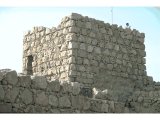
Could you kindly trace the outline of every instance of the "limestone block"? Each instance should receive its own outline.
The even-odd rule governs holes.
[[[119,51],[119,45],[115,45],[115,48],[113,48],[117,51]]]
[[[30,87],[31,83],[31,77],[29,76],[25,76],[21,75],[23,76],[18,76],[19,81],[19,85],[23,87]]]
[[[91,29],[92,27],[91,22],[86,22],[86,27],[87,29]]]
[[[94,32],[90,32],[89,37],[94,38],[96,37],[94,36],[96,36]]]
[[[71,103],[69,98],[66,94],[65,96],[63,96],[59,98],[59,106],[63,108],[66,108],[71,107]]]
[[[93,46],[97,45],[98,41],[95,39],[94,39],[91,41],[92,45],[95,45]]]
[[[85,65],[89,65],[89,60],[84,58],[83,63]]]
[[[114,69],[113,68],[113,64],[107,64],[107,68],[110,70]]]
[[[22,92],[21,97],[22,101],[27,105],[31,103],[32,103],[33,99],[33,96],[31,91],[27,89],[26,89]]]
[[[67,81],[63,81],[65,82],[62,82],[63,92],[65,93],[70,92],[68,93],[72,92],[72,89],[71,82]]]
[[[86,71],[85,67],[83,65],[79,65],[78,68],[79,71],[84,72]]]
[[[58,105],[58,98],[54,95],[49,95],[49,104],[52,106],[57,107]]]
[[[31,77],[33,84],[33,86],[36,88],[41,89],[45,89],[47,86],[47,79],[43,76],[32,76],[32,79]]]
[[[16,71],[10,71],[6,73],[6,78],[5,78],[9,84],[14,85],[18,82],[17,73]]]
[[[101,109],[101,113],[102,112],[108,113],[108,104],[104,103],[102,103]]]
[[[83,50],[78,50],[78,56],[81,57],[86,58],[87,54],[87,52]]]
[[[69,20],[68,22],[67,20],[65,27],[68,27],[75,26],[75,21],[73,20]]]
[[[103,52],[104,55],[110,55],[110,53],[108,49],[105,49]]]
[[[42,106],[47,106],[48,104],[48,96],[45,96],[47,95],[43,92],[42,92],[38,94],[37,94],[36,98],[35,103]]]
[[[5,98],[7,101],[14,103],[19,93],[19,88],[13,87],[15,88],[11,88],[13,89],[7,91]]]
[[[76,13],[72,13],[69,17],[70,19],[77,20],[82,18],[82,15]]]
[[[100,33],[106,33],[105,27],[101,28],[100,29]]]
[[[46,28],[45,34],[47,35],[51,33],[51,30],[48,28]]]
[[[49,76],[53,74],[52,71],[52,69],[48,69],[47,74],[48,76],[49,74]]]
[[[90,45],[91,46],[88,46],[87,50],[88,52],[92,52],[94,47]]]
[[[60,89],[60,84],[58,80],[54,80],[53,77],[51,81],[49,81],[47,88],[48,91],[57,91],[57,93]]]
[[[80,88],[80,84],[77,82],[73,82],[71,83],[72,89],[72,94],[74,95],[78,95],[81,89]]]
[[[99,47],[95,47],[94,50],[95,53],[97,54],[101,54],[101,48]]]
[[[146,56],[146,52],[142,50],[140,50],[139,53],[142,57],[145,57]]]
[[[78,38],[78,41],[81,42],[85,42],[86,41],[84,36],[80,35]]]
[[[68,28],[68,32],[73,33],[79,33],[80,32],[80,28],[78,28],[74,26]]]
[[[0,100],[3,100],[5,95],[5,93],[2,85],[0,85]]]
[[[80,45],[80,49],[85,50],[86,49],[85,44],[86,43],[81,43]]]
[[[66,72],[62,72],[60,75],[61,80],[62,79],[66,79],[64,78],[67,77],[67,73]]]
[[[113,35],[112,29],[108,29],[108,33],[109,35]]]

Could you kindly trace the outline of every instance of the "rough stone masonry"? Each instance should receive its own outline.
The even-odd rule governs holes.
[[[147,112],[160,112],[160,84],[153,81],[152,77],[147,76],[146,67],[146,62],[145,57],[146,55],[144,42],[145,34],[141,33],[137,30],[128,28],[122,28],[121,26],[111,25],[102,21],[87,17],[73,12],[71,15],[63,18],[57,28],[34,27],[32,31],[28,31],[24,36],[23,45],[23,74],[17,74],[16,71],[10,70],[0,70],[0,112],[22,112],[33,113],[37,112],[62,113],[74,113],[78,112],[83,113],[104,112],[117,113],[124,112],[122,113]]]

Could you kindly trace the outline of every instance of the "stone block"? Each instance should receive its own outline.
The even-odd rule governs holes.
[[[88,52],[92,52],[94,47],[92,46],[88,46],[87,50]]]
[[[47,86],[47,79],[43,76],[32,76],[31,80],[32,78],[33,87],[35,87],[37,89],[45,89]]]
[[[95,39],[93,39],[91,43],[93,44],[91,45],[95,45],[93,46],[97,45],[98,41]]]
[[[86,22],[86,27],[87,29],[91,29],[92,27],[91,22]]]
[[[112,112],[112,114],[115,110],[114,101],[110,101],[109,104],[109,112]]]
[[[72,13],[70,16],[70,19],[77,20],[82,18],[82,15],[76,13]]]
[[[68,28],[68,32],[73,33],[79,33],[80,29],[80,28],[73,26]]]
[[[37,95],[35,101],[35,103],[41,106],[47,106],[49,102],[48,100],[48,96],[44,93],[46,92],[42,92],[38,94]]]
[[[72,92],[72,87],[70,82],[68,81],[66,81],[62,83],[63,92],[65,93],[70,92],[68,93]]]
[[[31,83],[31,77],[29,76],[18,76],[19,81],[19,85],[23,87],[30,87]]]
[[[108,104],[104,103],[102,103],[101,110],[101,112],[108,113]]]
[[[2,85],[0,85],[0,100],[3,100],[5,95],[5,92]]]
[[[47,91],[54,91],[58,92],[60,89],[60,82],[58,80],[54,80],[52,77],[52,80],[48,82]]]
[[[80,49],[83,50],[85,50],[86,49],[85,44],[86,43],[81,43],[80,45]]]
[[[83,50],[78,50],[78,56],[81,57],[86,58],[87,54],[87,52]]]
[[[6,73],[6,78],[5,78],[9,84],[14,85],[16,85],[17,81],[18,83],[17,72],[15,71],[10,71]]]
[[[49,104],[52,106],[57,107],[58,105],[58,98],[54,95],[49,95]]]
[[[95,53],[97,54],[101,54],[101,48],[99,47],[95,47],[94,50]]]
[[[113,64],[107,64],[107,68],[110,70],[114,69],[113,68]]]
[[[14,103],[19,93],[19,88],[13,87],[15,88],[11,88],[13,89],[7,91],[6,93],[5,100],[8,100],[6,101]]]
[[[64,108],[66,108],[71,107],[71,103],[69,97],[66,95],[59,98],[59,107]]]
[[[24,104],[25,103],[27,105],[32,103],[33,99],[33,96],[31,91],[27,89],[26,89],[22,92],[21,97],[21,98]]]

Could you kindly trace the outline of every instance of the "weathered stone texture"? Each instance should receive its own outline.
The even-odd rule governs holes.
[[[102,21],[87,17],[73,12],[71,15],[63,18],[60,24],[57,28],[34,27],[33,30],[26,32],[23,41],[23,74],[17,74],[14,70],[6,69],[0,70],[0,112],[36,113],[105,113],[131,113],[140,112],[144,113],[151,112],[160,112],[160,85],[158,82],[154,82],[152,77],[147,76],[146,67],[146,61],[145,57],[146,55],[144,41],[145,37],[144,33],[141,33],[137,30],[128,28],[124,28],[115,24],[111,25]]]
[[[36,104],[44,106],[47,106],[49,102],[48,103],[48,98],[44,92],[39,93],[37,94],[36,101],[35,100]]]
[[[45,89],[47,86],[47,79],[43,76],[32,76],[32,81],[34,86],[33,87],[41,89]]]
[[[64,106],[64,108],[69,107],[71,107],[71,103],[69,97],[67,96],[62,96],[64,97],[60,97],[59,100],[59,106],[63,108]]]
[[[22,101],[26,104],[28,104],[32,103],[33,99],[33,96],[31,91],[27,89],[26,89],[22,92],[21,97]]]
[[[15,85],[16,84],[18,80],[17,76],[17,72],[15,71],[9,71],[11,72],[7,72],[6,77],[7,82],[12,85]]]
[[[58,105],[58,98],[54,95],[50,95],[49,98],[49,104],[52,106],[57,107]]]

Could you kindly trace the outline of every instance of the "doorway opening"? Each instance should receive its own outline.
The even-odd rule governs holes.
[[[32,67],[33,57],[34,56],[30,55],[26,58],[28,59],[27,66],[27,75],[33,75],[33,71]]]

